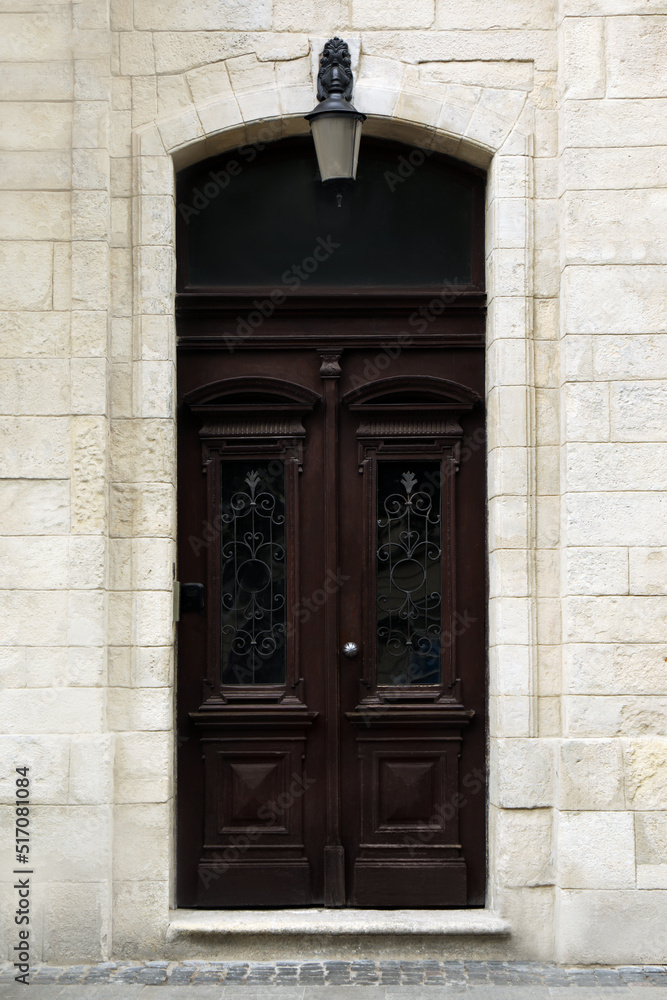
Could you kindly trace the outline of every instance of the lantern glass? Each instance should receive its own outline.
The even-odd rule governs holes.
[[[341,179],[355,179],[357,167],[362,126],[362,120],[353,114],[324,113],[311,118],[311,127],[322,182]]]

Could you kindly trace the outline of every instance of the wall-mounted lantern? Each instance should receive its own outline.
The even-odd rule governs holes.
[[[335,36],[325,44],[320,60],[317,97],[319,104],[305,118],[310,122],[321,178],[323,182],[355,179],[358,159],[362,124],[366,116],[355,109],[350,102],[353,84],[350,53],[347,43]]]

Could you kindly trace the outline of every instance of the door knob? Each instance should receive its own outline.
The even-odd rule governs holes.
[[[349,658],[353,658],[357,656],[359,652],[359,648],[357,644],[351,641],[345,643],[342,650],[344,655]]]

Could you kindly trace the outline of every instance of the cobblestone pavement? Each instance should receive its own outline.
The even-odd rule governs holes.
[[[0,997],[10,1000],[23,995],[33,1000],[99,1000],[140,998],[144,1000],[177,1000],[191,997],[195,1000],[299,1000],[337,1000],[346,996],[352,1000],[404,1000],[461,996],[485,1000],[498,1000],[564,997],[563,990],[571,990],[573,1000],[592,998],[620,1000],[667,1000],[667,966],[643,966],[566,968],[531,963],[356,960],[311,962],[279,961],[274,963],[150,962],[143,963],[111,962],[90,966],[53,967],[37,964],[30,973],[30,993],[24,993],[24,986],[14,981],[15,969],[9,964],[0,965]]]

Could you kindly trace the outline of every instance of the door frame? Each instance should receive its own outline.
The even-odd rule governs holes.
[[[441,150],[488,169],[487,214],[489,218],[486,265],[488,290],[487,377],[489,458],[490,662],[490,752],[491,807],[500,815],[506,802],[496,793],[498,767],[507,753],[537,735],[536,708],[534,597],[535,450],[531,336],[533,321],[532,290],[533,251],[530,192],[533,135],[518,122],[523,103],[499,111],[494,90],[487,105],[479,96],[479,88],[469,88],[471,116],[464,137],[445,122],[435,126],[438,112],[427,86],[411,82],[408,115],[401,108],[402,83],[365,83],[362,61],[357,87],[358,102],[373,115],[366,124],[367,133]],[[135,331],[134,370],[139,391],[132,421],[138,433],[144,419],[156,421],[170,440],[174,425],[174,205],[173,169],[240,144],[306,132],[300,109],[276,118],[276,96],[283,107],[290,107],[289,87],[257,91],[251,79],[231,90],[242,107],[251,96],[253,111],[241,126],[233,101],[218,98],[213,77],[198,93],[198,104],[206,104],[207,116],[199,116],[194,105],[167,104],[161,117],[134,131],[132,189],[138,213],[151,219],[151,226],[138,225],[133,232],[133,249],[138,266],[132,270],[132,312]],[[172,798],[168,797],[165,807],[155,811],[151,834],[155,857],[163,858],[162,898],[166,907],[174,903]],[[158,505],[151,526],[130,525],[124,535],[176,540],[172,487],[175,458],[169,476],[157,478],[152,496]],[[160,638],[138,636],[132,641],[136,656],[164,656],[160,685],[173,694],[169,650],[171,590],[165,587]],[[509,827],[493,822],[489,828],[489,899],[510,901],[493,858],[510,847]],[[146,473],[115,470],[112,479],[112,496],[135,495],[125,483],[146,482]],[[502,587],[496,580],[507,555],[523,560],[523,569],[511,587]],[[172,755],[162,742],[163,730],[155,730],[154,749],[173,785]],[[509,775],[505,782],[505,799],[511,798],[517,779]],[[514,483],[503,472],[509,463],[520,472]],[[404,64],[389,56],[401,80]],[[511,682],[504,665],[514,660]],[[113,364],[122,378],[123,358]],[[149,681],[145,694],[152,694],[156,681]],[[466,85],[461,84],[459,99],[465,101]],[[168,924],[168,909],[162,909],[162,920]],[[511,525],[502,517],[509,509]],[[538,752],[538,741],[529,741]]]

